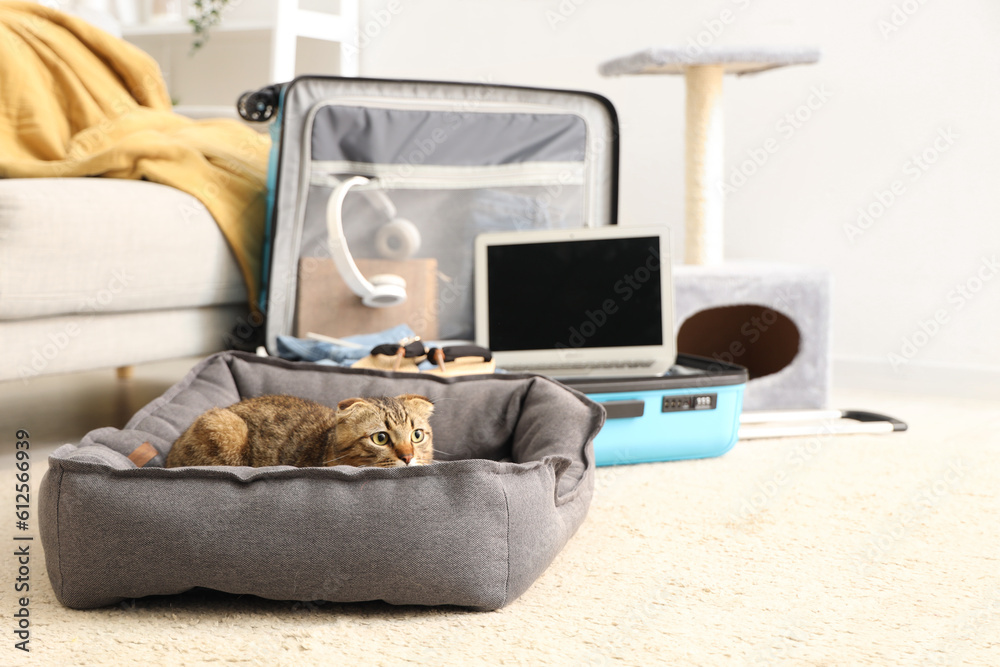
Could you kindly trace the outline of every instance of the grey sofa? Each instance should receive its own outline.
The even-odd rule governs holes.
[[[248,318],[246,287],[229,248],[208,210],[194,197],[169,187],[148,182],[97,178],[0,179],[0,343],[0,380],[25,379],[45,374],[118,367],[172,358],[207,354],[224,348],[227,334]]]

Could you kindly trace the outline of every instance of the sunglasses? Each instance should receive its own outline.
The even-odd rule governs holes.
[[[392,370],[398,370],[404,359],[414,359],[419,361],[425,358],[438,365],[441,371],[445,371],[445,364],[460,358],[473,357],[482,358],[484,362],[492,361],[492,353],[486,348],[474,345],[456,345],[440,347],[426,348],[421,340],[416,340],[411,342],[391,343],[378,345],[372,349],[371,354],[376,355],[396,357]]]

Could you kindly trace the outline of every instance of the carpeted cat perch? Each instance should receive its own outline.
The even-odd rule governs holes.
[[[644,74],[665,75],[684,74],[686,86],[686,214],[685,259],[688,264],[705,264],[721,262],[723,258],[723,230],[724,132],[722,96],[724,74],[746,75],[795,64],[810,64],[818,61],[819,53],[816,49],[798,48],[711,48],[692,54],[685,48],[671,48],[653,48],[605,62],[599,69],[601,75],[612,76]]]
[[[744,399],[744,410],[826,407],[829,381],[829,276],[824,272],[804,267],[723,263],[724,197],[724,129],[722,105],[722,85],[725,74],[745,75],[791,65],[817,63],[820,52],[811,48],[707,48],[692,54],[688,48],[652,48],[605,62],[598,69],[605,76],[648,74],[684,74],[686,85],[686,155],[685,266],[674,269],[675,315],[680,324],[677,350],[746,365],[750,376]]]

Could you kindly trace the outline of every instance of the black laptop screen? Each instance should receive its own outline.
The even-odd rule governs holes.
[[[487,251],[488,273],[487,277],[489,342],[494,351],[663,345],[661,279],[659,237],[646,237],[584,240],[488,246]]]

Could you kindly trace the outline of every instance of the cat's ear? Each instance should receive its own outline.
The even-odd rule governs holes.
[[[417,414],[421,415],[426,419],[430,417],[434,409],[433,403],[426,396],[411,394],[406,394],[395,397],[410,410]]]
[[[345,411],[357,404],[367,402],[362,398],[350,398],[343,400],[338,403],[338,411]]]

